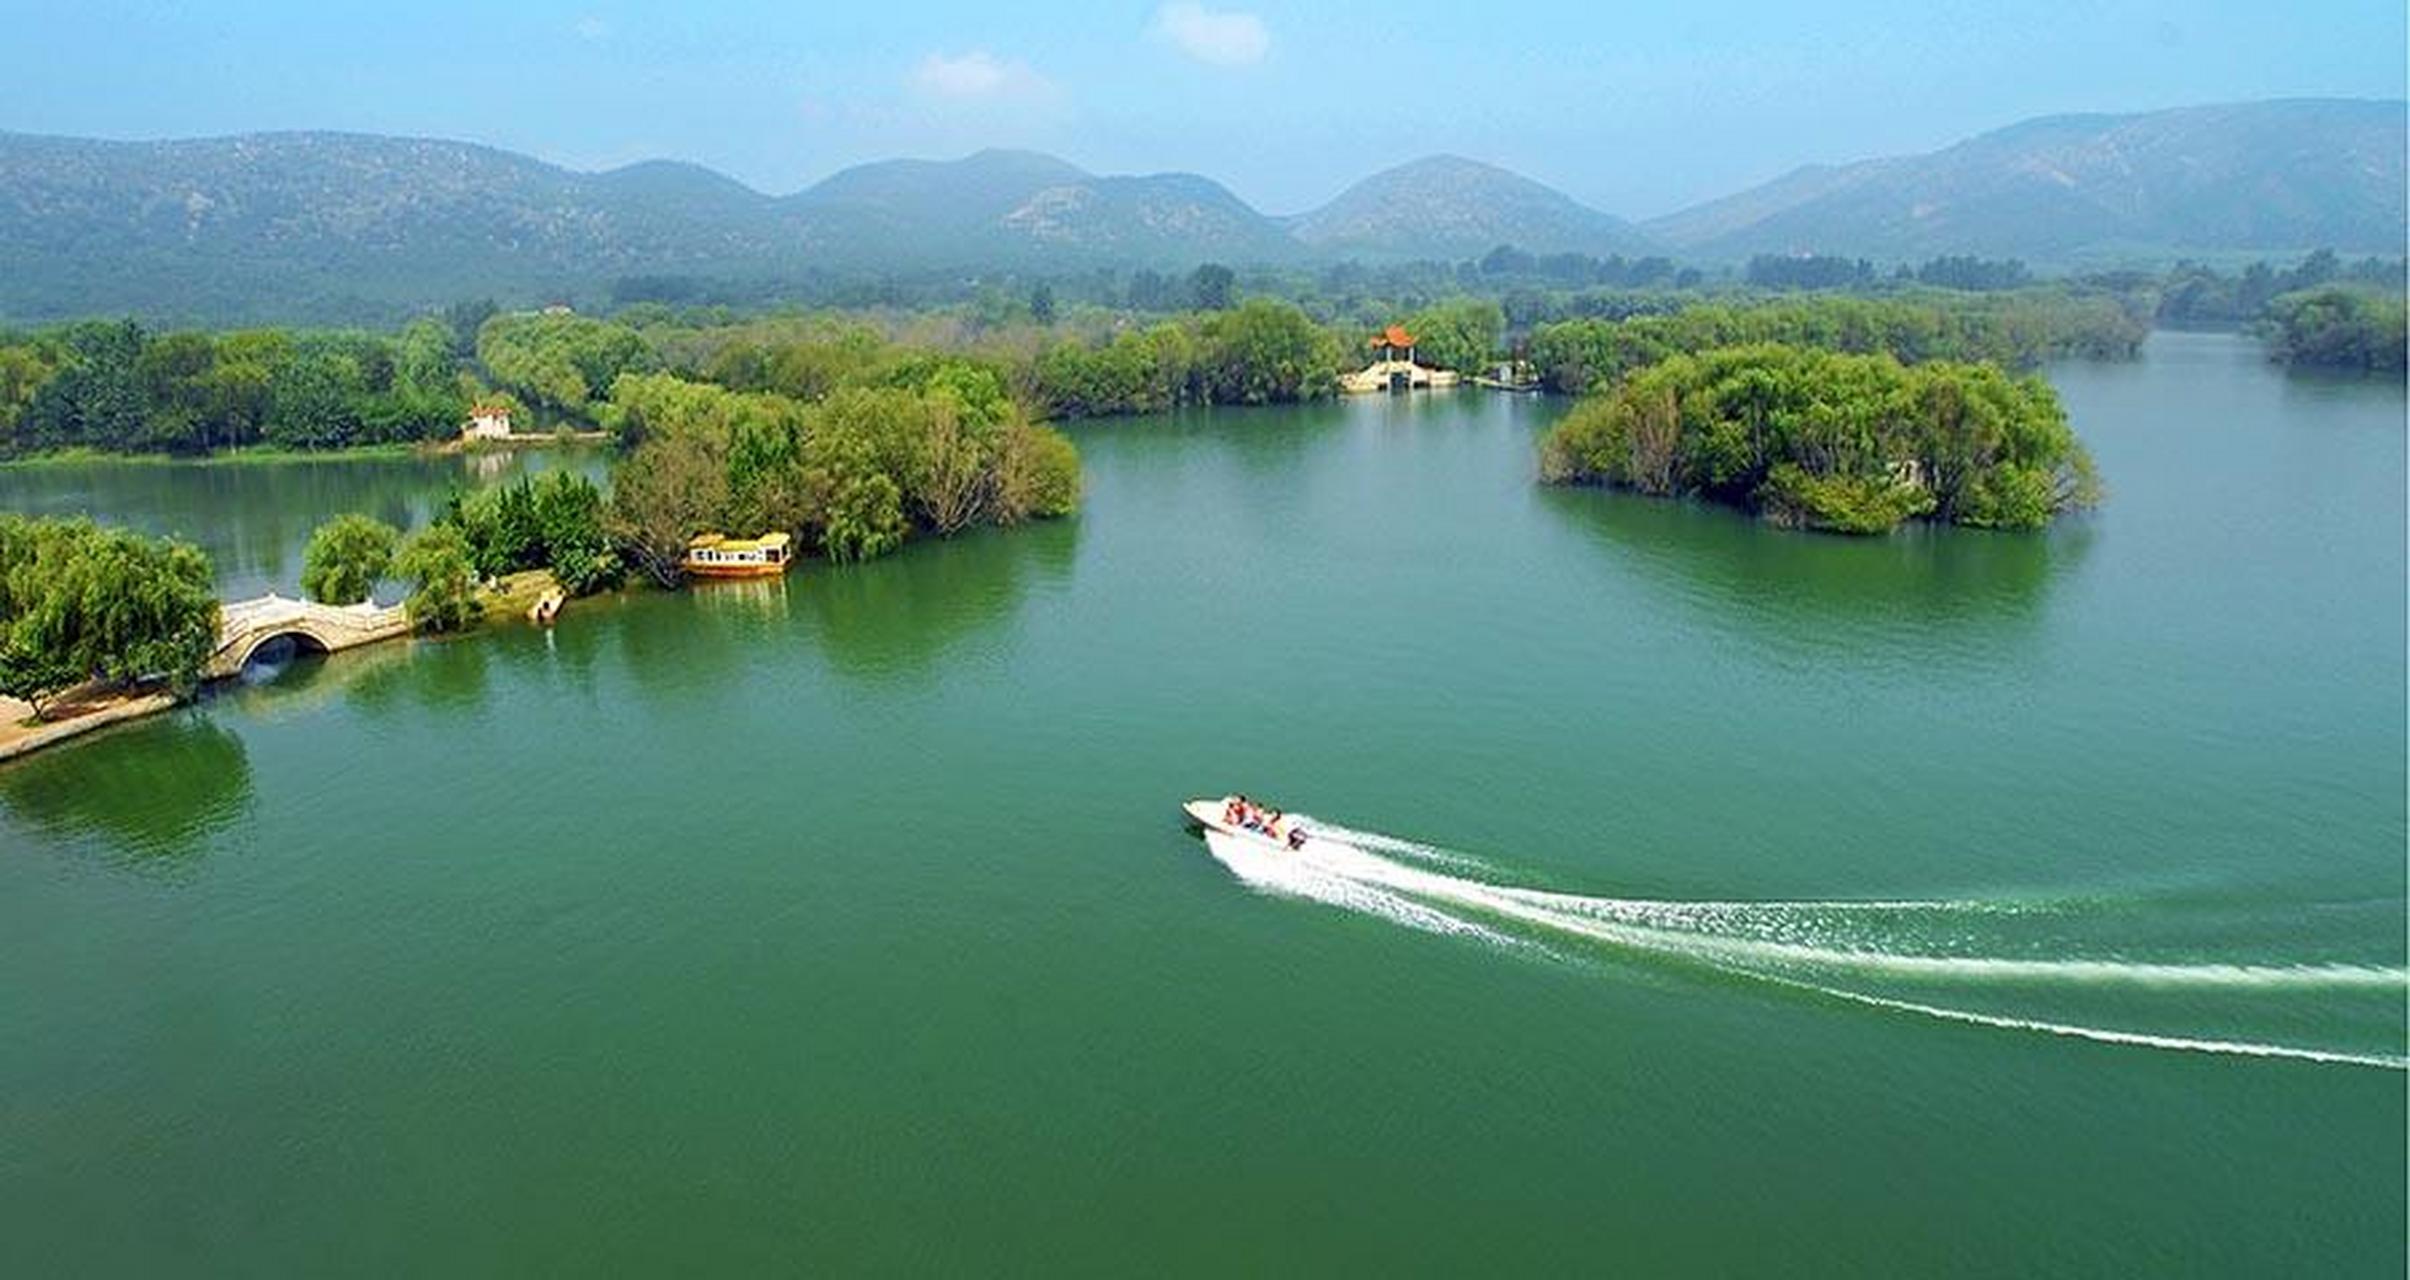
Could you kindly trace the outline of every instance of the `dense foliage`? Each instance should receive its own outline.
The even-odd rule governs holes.
[[[1780,289],[1835,289],[1871,286],[1878,277],[1874,264],[1866,259],[1826,255],[1760,254],[1751,258],[1744,269],[1743,277],[1746,283],[1759,288]]]
[[[2259,327],[2272,360],[2297,365],[2398,373],[2405,369],[2405,299],[2401,293],[2332,287],[2279,296],[2271,302]]]
[[[624,325],[568,312],[498,314],[484,323],[477,333],[476,355],[495,381],[537,406],[563,416],[583,420],[623,373],[653,371],[659,361],[640,334]]]
[[[367,600],[376,582],[390,571],[400,534],[391,526],[360,513],[337,516],[315,529],[304,551],[301,587],[308,598],[327,604],[350,605]]]
[[[402,545],[393,563],[393,573],[414,583],[404,607],[413,626],[439,632],[464,630],[481,616],[476,594],[477,578],[470,545],[461,532],[450,524],[436,523],[418,531]]]
[[[481,576],[495,577],[530,569],[548,569],[562,588],[573,595],[584,595],[616,585],[622,576],[621,558],[604,524],[606,497],[592,481],[575,473],[555,471],[454,497],[440,521],[457,529],[468,545],[471,562]]]
[[[1488,373],[1504,350],[1505,318],[1502,308],[1494,302],[1469,298],[1460,298],[1419,309],[1406,319],[1403,326],[1417,340],[1417,361],[1426,366],[1471,374]]]
[[[1972,291],[1993,291],[2023,288],[2034,282],[2024,262],[2016,259],[1994,260],[1967,255],[1945,255],[1928,260],[1914,271],[1914,279],[1920,284],[1934,287]]]
[[[216,640],[218,610],[208,558],[190,545],[94,525],[88,520],[37,519],[0,514],[0,692],[29,702],[40,716],[53,696],[91,680],[122,686],[158,678],[180,693],[194,688]]]
[[[1753,257],[1744,268],[1743,279],[1754,287],[1781,290],[1806,289],[1864,289],[1875,285],[1881,277],[1875,263],[1867,259],[1820,255],[1760,255]],[[2024,262],[2014,259],[1994,260],[1968,255],[1945,255],[1929,259],[1914,268],[1903,262],[1891,271],[1891,279],[1934,287],[1968,291],[1994,291],[2021,288],[2033,282]]]
[[[623,376],[614,387],[608,413],[632,448],[615,470],[607,520],[611,532],[645,570],[666,584],[679,580],[686,543],[698,533],[788,531],[834,560],[866,559],[894,549],[917,529],[947,535],[966,526],[1069,514],[1078,501],[1078,460],[1067,439],[1029,422],[992,368],[962,360],[930,359],[889,369],[879,385],[845,385],[813,404],[771,392],[741,392],[663,374]]]
[[[1293,304],[1253,297],[1234,309],[1207,313],[1121,333],[1094,346],[1073,341],[1051,345],[1031,363],[1027,379],[1033,400],[1046,416],[1068,418],[1151,412],[1192,404],[1255,404],[1304,401],[1333,395],[1349,353],[1339,336],[1316,324]]]
[[[2230,276],[2207,264],[2189,261],[2179,263],[2157,281],[2116,281],[2129,287],[2146,286],[2156,291],[2155,316],[2160,324],[2176,327],[2234,327],[2264,320],[2271,304],[2282,295],[2316,289],[2331,284],[2355,284],[2400,293],[2404,283],[2403,262],[2370,257],[2346,264],[2329,249],[2308,254],[2289,268],[2256,260]]]
[[[0,453],[17,454],[69,446],[132,452],[196,453],[259,444],[306,449],[423,440],[450,435],[465,415],[466,397],[451,350],[451,332],[430,318],[389,337],[354,333],[296,334],[279,330],[156,333],[132,321],[86,322],[15,339],[0,337]]]
[[[1587,400],[1553,428],[1543,445],[1542,474],[1551,483],[1601,483],[1657,495],[1692,494],[1758,511],[1777,523],[1852,533],[1879,533],[1915,518],[1986,527],[2029,529],[2098,498],[2090,459],[2069,428],[2053,391],[2037,378],[2014,378],[1993,366],[1941,360],[1908,367],[1887,354],[1859,355],[1763,344],[1672,357]]]
[[[1857,354],[1883,353],[1906,363],[1948,358],[2026,367],[2058,354],[2132,355],[2148,327],[2107,296],[1999,294],[1937,295],[1880,299],[1832,296],[1779,300],[1750,305],[1697,305],[1668,314],[1640,315],[1621,320],[1578,320],[1540,327],[1531,338],[1530,356],[1548,387],[1576,394],[1609,383],[1673,355],[1754,343],[1775,343]]]

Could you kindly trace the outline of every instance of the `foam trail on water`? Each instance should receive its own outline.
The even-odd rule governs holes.
[[[1512,944],[1524,939],[1449,908],[1551,934],[1690,959],[1729,973],[1777,983],[1866,1006],[1997,1028],[2060,1035],[2110,1044],[2401,1069],[2410,1068],[2410,1058],[2234,1040],[2162,1035],[1971,1011],[1847,989],[1807,975],[1839,972],[1930,981],[2101,984],[2228,990],[2357,990],[2410,992],[2410,970],[2360,965],[2180,964],[1909,954],[1866,948],[1840,948],[1733,934],[1779,920],[1796,929],[1806,914],[1843,910],[1907,912],[1986,910],[1985,904],[1960,902],[1810,903],[1692,903],[1582,896],[1491,884],[1385,858],[1383,851],[1455,866],[1484,864],[1443,850],[1302,820],[1315,835],[1301,851],[1273,850],[1260,842],[1207,832],[1213,855],[1257,887],[1381,915],[1412,927]]]
[[[1468,854],[1431,845],[1321,822],[1310,815],[1300,814],[1294,818],[1318,839],[1342,843],[1367,852],[1393,854],[1424,863],[1448,866],[1471,871],[1493,871],[1490,865]]]
[[[1264,892],[1319,901],[1379,916],[1412,928],[1437,933],[1476,937],[1506,946],[1520,942],[1483,925],[1442,912],[1388,890],[1353,881],[1255,843],[1208,830],[1204,838],[1215,857],[1248,884]]]
[[[1695,948],[1737,958],[1780,964],[1846,969],[1895,977],[2010,982],[2067,982],[2232,989],[2410,990],[2410,970],[2348,964],[2258,965],[2223,963],[2178,964],[2094,959],[2067,960],[1912,954],[1857,948],[1838,948],[1706,933],[1723,923],[1714,912],[1702,915],[1688,909],[1700,905],[1566,895],[1499,887],[1493,891],[1514,900],[1561,909],[1576,915],[1691,935]],[[1831,903],[1756,903],[1757,910],[1827,910]],[[1900,910],[1921,909],[1930,904],[1882,904]]]
[[[2033,908],[2016,904],[1959,900],[1701,901],[1677,902],[1592,898],[1494,886],[1501,892],[1539,900],[1604,903],[1653,908],[1666,912],[1706,917],[1780,909],[1811,909],[1841,912],[1949,911],[1991,914],[2021,914]],[[1319,841],[1343,844],[1368,853],[1398,855],[1417,862],[1477,872],[1496,872],[1495,865],[1463,851],[1351,828],[1301,813],[1291,816]]]
[[[2100,1028],[1962,1010],[1783,979],[1769,976],[1769,980],[1809,989],[1828,996],[1883,1009],[1916,1013],[1931,1017],[2003,1029],[2044,1033],[2105,1043],[2173,1050],[2377,1067],[2398,1070],[2410,1069],[2410,1057],[2355,1053],[2258,1042],[2185,1037]]]

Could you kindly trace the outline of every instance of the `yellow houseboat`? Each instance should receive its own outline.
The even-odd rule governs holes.
[[[707,577],[763,577],[780,575],[786,571],[792,555],[790,534],[774,531],[753,539],[732,539],[716,534],[701,535],[692,540],[683,558],[683,567],[692,575]]]

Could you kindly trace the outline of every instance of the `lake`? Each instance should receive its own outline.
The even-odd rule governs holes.
[[[338,655],[0,770],[0,1231],[27,1274],[827,1270],[1091,1273],[2398,1274],[2405,1228],[2405,402],[2400,384],[2287,376],[2234,336],[2159,334],[2139,362],[2050,369],[2110,488],[2104,508],[2039,536],[1924,529],[1873,541],[1781,533],[1713,508],[1534,485],[1536,440],[1561,403],[1468,393],[1080,424],[1089,498],[1078,519],[930,544],[862,567],[803,566],[785,582],[575,602],[560,625]],[[112,465],[0,472],[0,502],[177,530],[209,546],[231,593],[293,585],[308,528],[342,508],[421,518],[459,478],[445,466],[364,462],[245,468]],[[1348,861],[1254,859],[1182,829],[1178,801],[1237,788],[1306,813]]]
[[[303,550],[314,527],[334,513],[361,512],[405,530],[423,525],[440,513],[452,494],[552,469],[575,470],[601,481],[607,470],[607,456],[597,450],[573,448],[424,455],[185,461],[76,459],[0,468],[0,510],[37,515],[87,515],[155,535],[174,535],[193,543],[211,555],[222,597],[242,600],[271,590],[298,596]]]

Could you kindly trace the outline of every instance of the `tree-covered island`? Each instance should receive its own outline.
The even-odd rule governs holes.
[[[1913,518],[1989,528],[2030,529],[2098,500],[2099,486],[2090,457],[2070,429],[2054,391],[2037,377],[2013,377],[1995,366],[1943,360],[1908,366],[1886,354],[1860,355],[1762,343],[1670,357],[1587,399],[1549,432],[1542,447],[1541,477],[1552,483],[1603,484],[1658,496],[1691,495],[1756,511],[1777,524],[1848,533],[1883,533]]]

